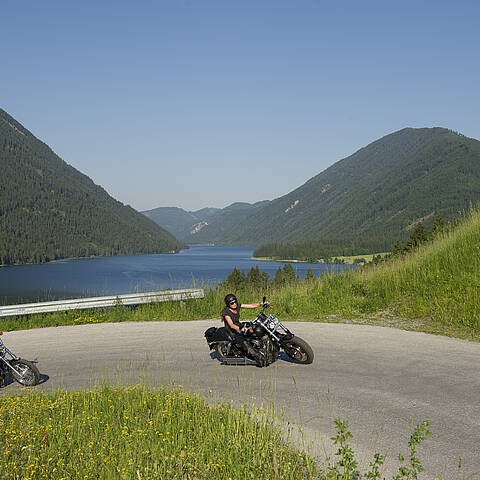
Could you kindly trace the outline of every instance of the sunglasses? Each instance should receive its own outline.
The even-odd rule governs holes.
[[[229,304],[230,305],[238,304],[237,303],[237,302],[235,299],[234,301],[230,301]]]

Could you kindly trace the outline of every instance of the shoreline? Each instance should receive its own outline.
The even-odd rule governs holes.
[[[259,261],[275,261],[279,262],[296,263],[327,263],[325,262],[315,261],[311,261],[294,259],[280,259],[272,257],[251,257],[252,260]]]
[[[289,263],[303,263],[326,264],[338,264],[338,262],[326,261],[324,259],[312,260],[286,259],[282,259],[274,257],[256,257],[252,256],[251,259],[257,261],[273,261]],[[373,257],[379,255],[383,257],[389,253],[387,251],[378,253],[359,255],[344,256],[340,255],[331,257],[332,260],[335,259],[343,260],[342,264],[355,264],[355,259],[363,259],[367,263],[372,261]]]

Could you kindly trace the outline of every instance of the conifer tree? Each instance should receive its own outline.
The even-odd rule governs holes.
[[[316,277],[311,268],[309,267],[306,273],[305,280],[305,282],[312,283],[316,280]]]

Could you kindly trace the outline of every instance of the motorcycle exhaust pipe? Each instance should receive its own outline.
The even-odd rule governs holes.
[[[230,365],[249,365],[247,364],[257,365],[257,361],[250,359],[246,357],[222,357],[222,359],[221,360],[223,364]]]

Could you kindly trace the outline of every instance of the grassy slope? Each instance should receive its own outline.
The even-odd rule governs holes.
[[[379,270],[377,274],[366,278],[372,285],[373,293],[383,299],[384,303],[396,306],[396,310],[412,318],[426,315],[439,322],[464,326],[477,331],[480,327],[478,315],[480,308],[479,288],[480,284],[480,213],[478,209],[464,224],[453,232],[440,238],[433,244],[425,247],[403,261],[400,260]]]
[[[408,320],[419,319],[424,320],[437,330],[455,335],[462,331],[466,334],[478,335],[480,328],[479,312],[480,308],[479,288],[480,282],[480,209],[476,208],[460,226],[407,256],[384,264],[374,268],[370,268],[336,277],[331,276],[321,283],[320,292],[313,292],[318,302],[326,301],[329,306],[321,308],[325,313],[343,313],[348,315],[359,313],[370,314],[387,309]]]

